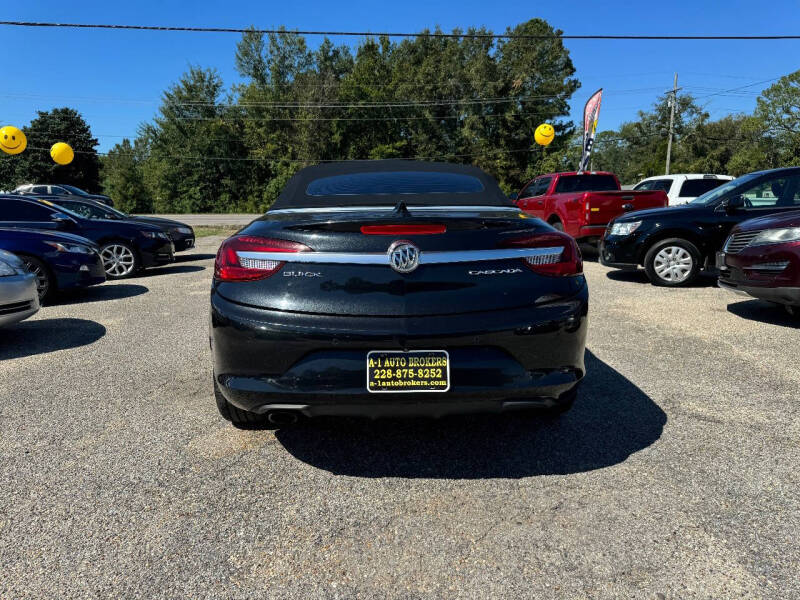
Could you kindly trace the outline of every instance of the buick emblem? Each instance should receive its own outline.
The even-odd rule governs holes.
[[[413,243],[403,240],[394,242],[388,249],[387,254],[390,266],[396,271],[400,273],[409,273],[415,270],[419,263],[419,257],[420,251]]]

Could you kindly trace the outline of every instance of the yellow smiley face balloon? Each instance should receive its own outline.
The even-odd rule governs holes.
[[[51,148],[50,153],[53,160],[60,165],[66,165],[72,162],[74,158],[74,152],[68,144],[61,142],[57,142]]]
[[[534,134],[534,138],[537,144],[544,146],[548,145],[553,141],[555,133],[552,125],[545,123],[537,127]]]
[[[24,151],[27,145],[27,140],[25,134],[20,130],[13,126],[5,126],[0,129],[0,149],[5,153],[13,155],[18,154]]]

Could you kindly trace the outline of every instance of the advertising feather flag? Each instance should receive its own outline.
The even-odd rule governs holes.
[[[600,108],[602,96],[602,87],[591,96],[585,105],[583,123],[584,128],[583,143],[583,150],[578,172],[583,172],[588,168],[591,153],[594,143]]]

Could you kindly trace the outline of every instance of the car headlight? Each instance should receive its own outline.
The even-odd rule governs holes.
[[[610,235],[622,236],[626,236],[631,234],[641,225],[641,221],[635,221],[629,222],[613,223],[611,230]]]
[[[178,233],[183,234],[185,235],[192,234],[192,229],[188,227],[178,227],[174,230]]]
[[[753,238],[749,245],[751,246],[760,245],[781,243],[785,242],[800,241],[800,227],[794,227],[792,228],[769,229],[762,231]]]
[[[16,268],[10,264],[0,259],[0,277],[13,276],[19,274]]]
[[[154,239],[162,239],[169,240],[169,237],[164,232],[158,231],[142,231],[141,234],[146,237]]]
[[[66,252],[86,254],[91,254],[95,251],[91,247],[81,244],[56,242],[52,241],[45,241],[44,243],[54,248],[60,252]]]

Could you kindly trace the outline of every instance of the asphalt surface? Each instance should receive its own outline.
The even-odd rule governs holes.
[[[110,283],[44,308],[35,318],[0,331],[0,598],[444,598],[800,598],[800,451],[798,323],[769,305],[730,296],[709,284],[675,291],[651,287],[641,276],[614,272],[591,261],[585,265],[592,293],[587,379],[574,409],[558,421],[518,416],[385,421],[329,420],[280,431],[238,431],[218,417],[212,396],[206,315],[213,253],[221,238],[204,238],[181,262],[124,282]]]

